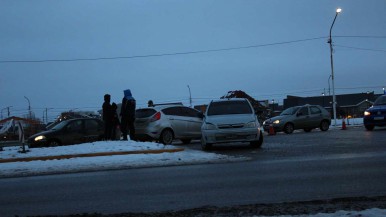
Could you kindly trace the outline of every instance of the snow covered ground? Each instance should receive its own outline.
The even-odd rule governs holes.
[[[171,145],[165,146],[161,144],[148,142],[120,141],[103,141],[97,142],[66,146],[29,149],[27,153],[19,153],[20,147],[5,147],[4,151],[0,151],[0,160],[15,160],[19,158],[27,158],[71,155],[75,155],[75,157],[67,159],[63,158],[48,160],[35,160],[27,162],[19,161],[14,162],[0,163],[1,172],[0,177],[22,176],[61,173],[102,170],[111,169],[148,167],[193,164],[209,163],[228,162],[246,160],[244,157],[237,158],[229,156],[187,149]],[[102,153],[131,152],[138,151],[139,153],[134,154],[112,155],[89,157],[76,157],[76,155],[94,153]],[[164,153],[151,153],[156,150],[165,151]],[[176,151],[171,153],[166,151]]]

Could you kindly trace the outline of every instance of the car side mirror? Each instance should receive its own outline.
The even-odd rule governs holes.
[[[202,119],[206,116],[204,114],[200,112],[199,114],[198,112],[198,117]]]

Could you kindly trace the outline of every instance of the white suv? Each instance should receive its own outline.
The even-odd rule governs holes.
[[[211,148],[212,145],[216,143],[243,142],[249,142],[253,147],[260,148],[263,142],[263,135],[256,115],[252,106],[248,100],[241,98],[235,98],[231,99],[212,100],[207,108],[201,129],[202,133],[201,141],[202,149],[206,150]]]

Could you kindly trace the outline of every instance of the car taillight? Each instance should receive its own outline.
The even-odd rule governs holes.
[[[150,122],[154,122],[155,121],[160,120],[161,116],[161,114],[162,113],[158,112],[151,118]]]

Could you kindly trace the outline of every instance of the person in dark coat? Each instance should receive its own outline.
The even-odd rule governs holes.
[[[105,140],[109,140],[111,139],[112,123],[112,116],[110,100],[111,98],[109,94],[105,94],[104,97],[104,102],[102,106],[103,112],[103,118],[105,130],[104,128],[104,134]]]
[[[111,110],[112,123],[111,140],[116,140],[117,127],[118,128],[120,124],[120,123],[117,112],[117,105],[116,103],[112,103]]]
[[[134,125],[135,117],[136,102],[131,93],[130,89],[126,89],[128,90],[124,90],[124,96],[122,100],[122,105],[120,114],[121,116],[121,128],[123,139],[124,140],[128,140],[127,134],[129,130],[130,138],[132,140],[136,140],[135,137],[135,129]]]

